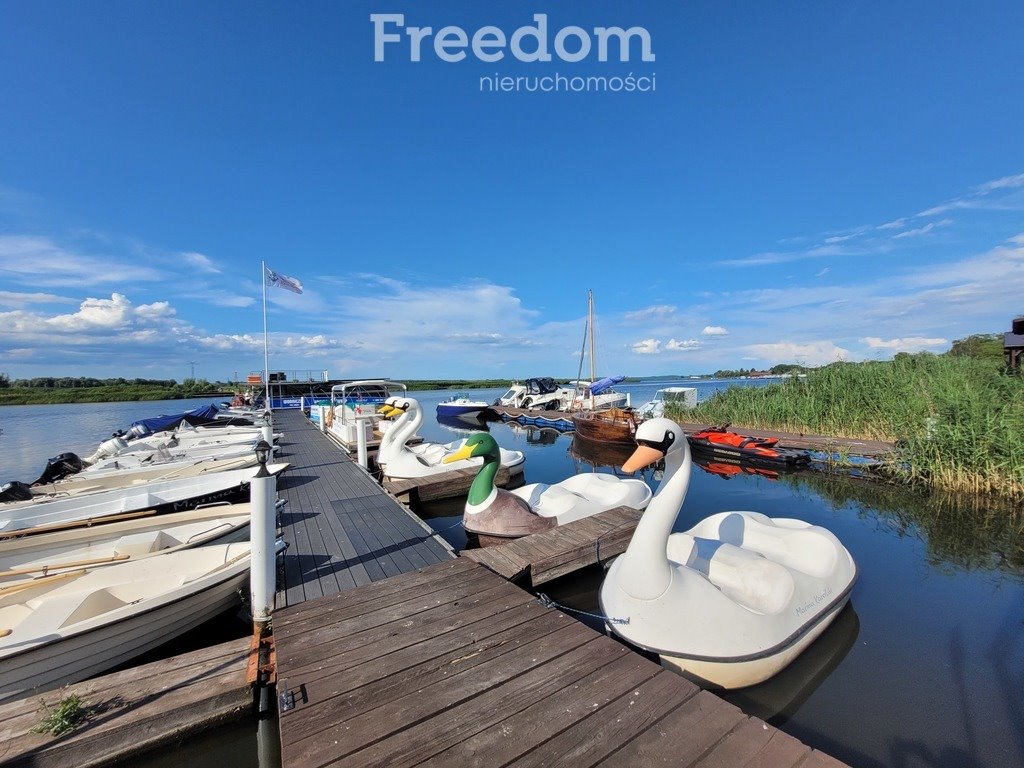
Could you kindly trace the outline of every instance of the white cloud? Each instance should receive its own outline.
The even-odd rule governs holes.
[[[825,267],[818,271],[815,275],[816,278],[820,278],[823,277],[830,272],[830,267]]]
[[[77,287],[162,280],[168,277],[158,270],[141,264],[133,264],[108,255],[99,256],[89,255],[64,248],[47,237],[28,235],[0,235],[0,274],[6,274],[20,282],[27,282],[39,286],[72,286]]]
[[[886,340],[876,337],[866,337],[859,340],[872,349],[890,351],[894,353],[899,352],[917,352],[927,349],[931,349],[948,346],[950,342],[943,338],[928,338],[918,337],[896,338]]]
[[[688,340],[682,341],[674,339],[670,339],[667,343],[665,348],[669,351],[690,351],[698,349],[704,346],[703,343],[697,340]]]
[[[1024,187],[1024,173],[1004,177],[978,185],[974,189],[975,194],[986,195],[995,190],[1011,188]]]
[[[881,230],[902,229],[908,220],[904,217],[891,221],[877,226],[877,229]]]
[[[670,318],[676,313],[677,309],[675,306],[667,305],[655,305],[639,310],[625,313],[624,318],[627,322],[658,320],[664,320]]]
[[[931,232],[937,228],[948,226],[954,222],[949,218],[936,222],[931,222],[921,227],[915,229],[903,231],[893,236],[894,239],[899,239],[923,235]]]
[[[202,253],[194,252],[184,252],[180,254],[186,263],[204,273],[217,274],[223,272],[211,259]]]
[[[0,291],[0,306],[4,306],[18,308],[23,308],[31,304],[66,303],[72,303],[76,300],[54,294],[36,292],[32,293],[25,293],[6,291]]]
[[[702,334],[706,336],[724,336],[729,335],[729,331],[725,328],[721,326],[705,326],[702,331]]]
[[[646,355],[660,354],[660,340],[650,339],[646,339],[632,344],[632,350],[635,354]]]

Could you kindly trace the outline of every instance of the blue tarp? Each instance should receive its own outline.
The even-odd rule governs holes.
[[[131,424],[132,428],[139,426],[139,432],[146,434],[175,429],[184,422],[196,426],[207,424],[215,420],[218,409],[215,405],[199,406],[190,411],[172,415],[165,415],[136,421]]]
[[[623,375],[616,375],[603,378],[595,382],[589,387],[590,393],[596,395],[601,393],[618,383],[624,380],[625,376]]]

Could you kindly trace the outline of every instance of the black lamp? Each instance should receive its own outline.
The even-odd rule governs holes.
[[[257,460],[260,466],[259,473],[255,476],[260,478],[269,476],[269,472],[267,472],[266,465],[271,453],[271,446],[266,440],[260,440],[254,447]]]

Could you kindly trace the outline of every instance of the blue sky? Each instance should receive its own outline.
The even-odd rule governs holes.
[[[1017,2],[953,3],[473,2],[14,2],[0,0],[0,369],[11,376],[66,375],[167,377],[223,379],[264,365],[260,262],[302,281],[305,293],[267,292],[272,370],[328,370],[332,377],[483,378],[577,375],[589,288],[595,295],[598,374],[687,374],[726,368],[887,358],[899,351],[945,350],[956,337],[1005,330],[1024,307],[1024,8]],[[442,61],[428,35],[419,62],[410,60],[408,27],[500,28],[507,38],[502,61]],[[528,83],[556,77],[650,78],[653,90],[527,92]],[[654,61],[643,61],[639,35],[632,39],[626,62],[598,56],[596,28],[640,27],[649,34]],[[533,14],[546,14],[548,62],[520,62],[509,43],[516,28],[536,24]],[[586,30],[592,53],[578,63],[560,59],[553,39],[570,25]],[[383,61],[375,61],[373,14],[405,14],[400,43],[385,43]],[[495,77],[520,78],[519,92],[486,90]],[[570,55],[581,43],[570,34],[563,48]]]

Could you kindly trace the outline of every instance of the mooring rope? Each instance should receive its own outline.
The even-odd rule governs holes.
[[[548,608],[556,608],[560,610],[601,620],[609,623],[623,625],[631,623],[629,618],[620,618],[610,617],[603,614],[594,613],[572,608],[553,600],[544,593],[538,593],[538,598],[542,605]]]

